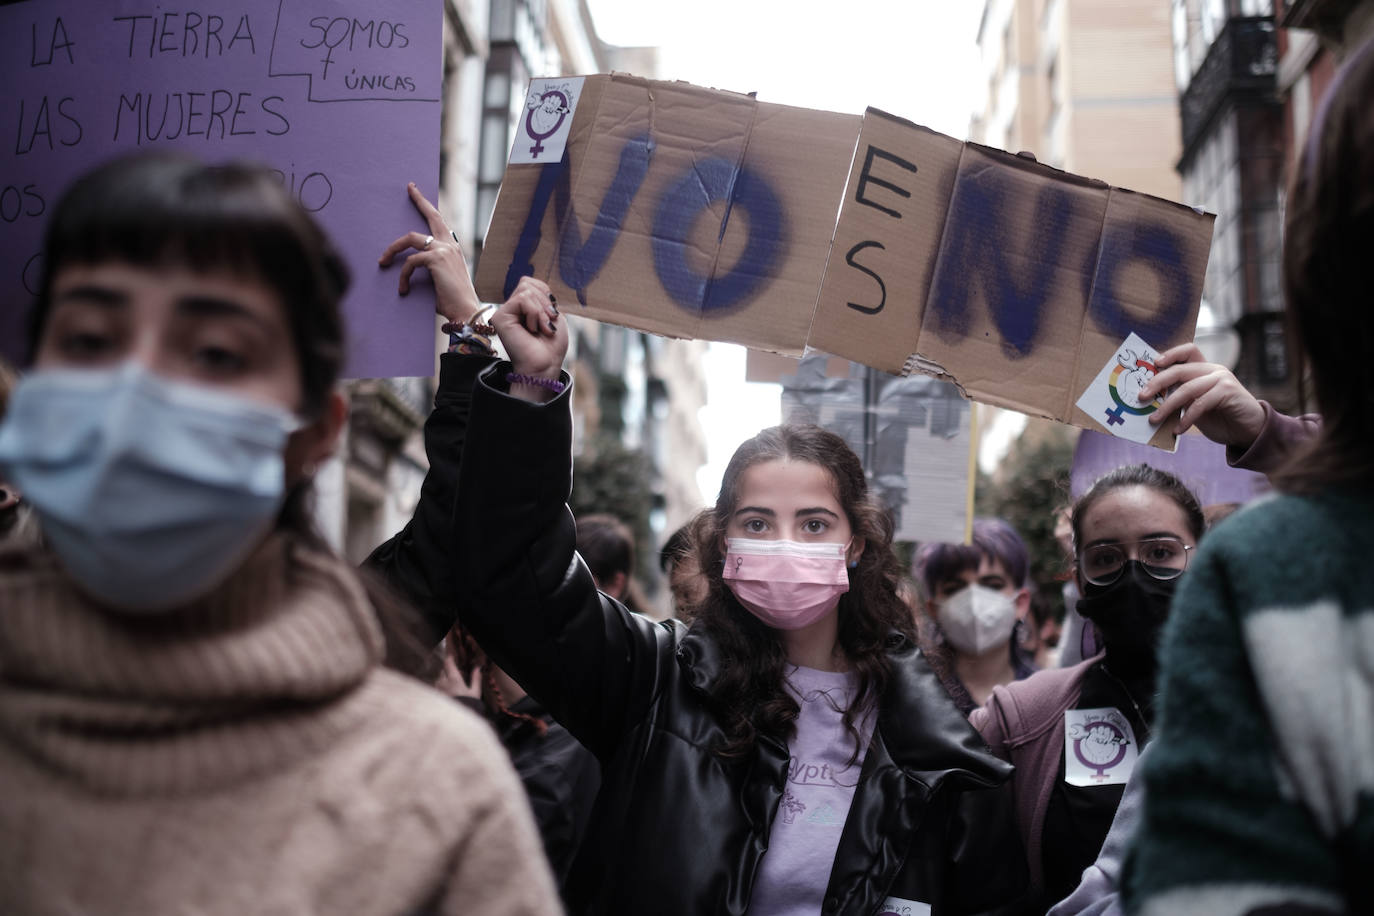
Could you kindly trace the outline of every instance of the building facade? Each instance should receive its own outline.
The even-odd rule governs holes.
[[[1301,368],[1287,335],[1281,273],[1282,215],[1286,181],[1322,96],[1340,60],[1374,32],[1374,2],[1359,0],[1172,0],[1176,71],[1180,93],[1184,151],[1179,163],[1187,201],[1218,213],[1204,294],[1221,320],[1234,325],[1242,343],[1235,373],[1246,387],[1286,412],[1305,409],[1299,398]]]
[[[978,142],[1016,152],[1031,151],[1039,160],[1074,173],[1173,200],[1181,199],[1181,182],[1173,167],[1180,153],[1177,97],[1170,67],[1171,34],[1168,7],[1162,3],[1109,0],[986,0],[977,38],[988,90],[984,109],[974,115],[970,137]]]
[[[1217,321],[1236,330],[1241,344],[1235,372],[1245,386],[1284,411],[1296,408],[1296,373],[1287,340],[1281,286],[1281,205],[1285,155],[1284,109],[1279,92],[1279,40],[1271,0],[1172,0],[1175,77],[1179,90],[1183,151],[1177,166],[1184,181],[1184,201],[1217,214],[1203,295]]]

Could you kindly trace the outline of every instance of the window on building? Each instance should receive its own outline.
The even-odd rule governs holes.
[[[1191,25],[1189,17],[1188,0],[1172,0],[1172,33],[1175,79],[1177,88],[1181,93],[1187,86],[1192,76],[1192,66],[1189,46],[1190,42]]]
[[[1220,33],[1226,22],[1228,14],[1226,7],[1226,0],[1201,0],[1201,29],[1204,46],[1210,46]]]
[[[524,102],[524,92],[529,75],[517,46],[510,43],[493,44],[486,68],[481,124],[481,141],[479,150],[475,218],[475,232],[480,238],[489,222],[508,157],[515,119]]]
[[[355,487],[350,489],[347,503],[344,553],[347,560],[354,565],[361,564],[384,536],[380,534],[382,510],[382,504],[375,493],[362,493]]]
[[[1286,381],[1289,375],[1288,358],[1284,318],[1276,315],[1266,319],[1263,328],[1263,345],[1261,365],[1261,373],[1264,382],[1275,383]]]

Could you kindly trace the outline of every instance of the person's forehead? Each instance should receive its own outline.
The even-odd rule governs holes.
[[[781,512],[803,508],[824,507],[840,513],[839,501],[835,489],[834,479],[828,471],[820,466],[809,462],[779,459],[758,463],[745,470],[739,478],[739,506],[761,506]]]
[[[1085,514],[1081,528],[1081,534],[1084,544],[1100,541],[1130,541],[1156,534],[1169,534],[1185,539],[1191,539],[1191,534],[1186,513],[1171,497],[1152,487],[1133,485],[1111,490],[1095,501]]]

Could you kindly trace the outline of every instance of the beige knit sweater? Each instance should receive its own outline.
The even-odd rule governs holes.
[[[169,615],[133,619],[100,611],[69,586],[51,555],[37,549],[0,549],[0,914],[216,915],[221,914],[543,914],[561,911],[526,801],[503,750],[486,724],[434,691],[379,667],[382,636],[354,573],[339,561],[276,535],[214,597]]]

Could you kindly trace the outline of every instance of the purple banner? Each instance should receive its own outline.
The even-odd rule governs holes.
[[[434,366],[432,292],[421,282],[404,300],[397,294],[397,267],[381,272],[376,260],[388,243],[409,229],[427,231],[404,191],[412,180],[433,200],[437,192],[442,76],[442,0],[224,0],[180,8],[151,0],[29,0],[0,8],[0,83],[8,87],[0,110],[0,352],[13,361],[22,355],[24,316],[37,289],[45,218],[71,179],[108,157],[140,150],[178,149],[211,161],[246,159],[265,163],[280,175],[283,185],[322,223],[348,260],[354,278],[345,306],[350,325],[350,377],[431,375]]]
[[[1268,479],[1261,474],[1232,467],[1227,463],[1225,447],[1198,434],[1178,436],[1176,452],[1172,453],[1092,430],[1084,430],[1079,437],[1071,469],[1071,499],[1078,500],[1098,478],[1121,466],[1142,463],[1173,474],[1192,490],[1202,506],[1229,503],[1245,503],[1269,491]]]

